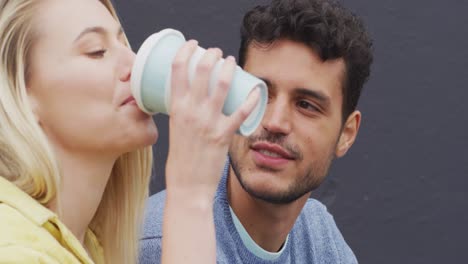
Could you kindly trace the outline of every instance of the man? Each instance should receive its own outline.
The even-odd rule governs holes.
[[[254,134],[246,138],[237,135],[229,148],[229,159],[216,195],[214,208],[218,263],[357,263],[355,256],[343,238],[332,217],[320,202],[309,198],[312,191],[322,183],[334,158],[343,156],[353,144],[357,135],[362,114],[355,109],[363,86],[368,78],[372,61],[371,41],[361,21],[338,3],[326,0],[273,0],[269,5],[256,7],[245,15],[241,31],[240,64],[247,71],[264,80],[269,87],[269,100],[266,112],[261,124]],[[159,263],[161,251],[162,218],[165,192],[153,196],[150,200],[142,243],[141,263]]]

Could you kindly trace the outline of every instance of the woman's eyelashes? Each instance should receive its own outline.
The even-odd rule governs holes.
[[[99,49],[95,50],[91,52],[86,53],[86,55],[87,55],[92,58],[96,59],[103,58],[105,55],[107,51],[106,49]]]

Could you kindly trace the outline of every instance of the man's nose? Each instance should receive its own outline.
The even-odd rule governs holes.
[[[291,112],[289,104],[287,98],[281,97],[276,97],[268,103],[262,123],[263,128],[271,133],[280,134],[286,135],[290,133],[292,128],[291,119]]]

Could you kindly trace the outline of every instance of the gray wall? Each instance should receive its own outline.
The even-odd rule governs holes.
[[[468,185],[468,119],[466,102],[468,95],[468,1],[455,0],[443,1],[428,0],[424,1],[392,0],[367,1],[363,0],[346,0],[345,4],[364,18],[375,41],[375,60],[370,81],[366,86],[359,107],[363,113],[363,122],[357,142],[347,156],[335,162],[328,179],[314,195],[329,207],[345,237],[362,263],[392,264],[397,263],[466,263],[468,255],[468,197],[466,189]],[[266,1],[238,0],[159,1],[153,0],[115,0],[116,4],[133,47],[137,49],[148,35],[166,27],[178,28],[189,38],[198,39],[203,47],[220,46],[228,54],[237,55],[239,40],[238,27],[244,12],[251,7]],[[156,168],[150,191],[155,192],[163,188],[164,165],[167,152],[167,116],[155,116],[161,135],[154,148]]]

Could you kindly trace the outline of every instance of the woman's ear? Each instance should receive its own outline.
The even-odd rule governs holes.
[[[359,111],[355,111],[349,115],[346,121],[343,126],[338,143],[336,147],[335,153],[336,157],[341,157],[345,155],[355,141],[360,126],[361,118],[361,114]]]
[[[40,115],[39,116],[40,110],[39,103],[37,99],[31,91],[31,89],[27,88],[27,93],[28,101],[30,108],[32,111],[37,123],[40,125],[41,124]]]

